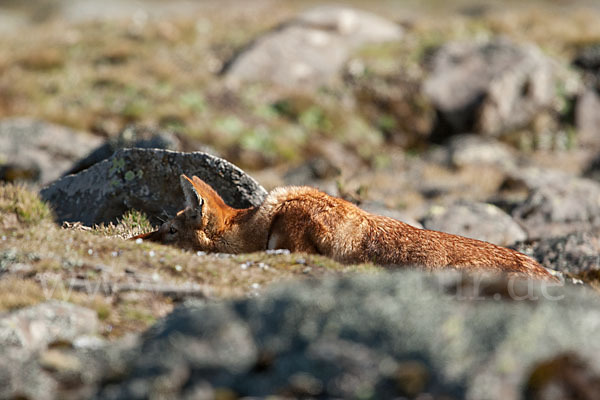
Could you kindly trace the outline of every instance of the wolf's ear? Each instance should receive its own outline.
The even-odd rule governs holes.
[[[196,210],[201,213],[204,200],[197,191],[193,181],[184,174],[180,175],[180,183],[185,196],[186,206],[192,209]]]

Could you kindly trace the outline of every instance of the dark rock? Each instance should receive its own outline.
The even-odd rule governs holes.
[[[438,120],[433,133],[433,139],[442,140],[450,134],[470,132],[475,132],[493,136],[528,125],[536,115],[550,107],[555,99],[556,76],[552,61],[542,54],[538,48],[532,45],[518,45],[501,38],[482,44],[475,42],[454,42],[444,45],[435,52],[431,59],[431,74],[424,83],[424,90],[436,109]]]
[[[516,183],[520,182],[528,191],[527,198],[513,209],[511,214],[526,230],[530,239],[561,236],[576,231],[587,230],[600,226],[600,184],[590,179],[580,178],[558,171],[531,168],[514,171],[512,178]]]
[[[582,71],[584,81],[587,87],[596,90],[600,90],[600,43],[593,43],[580,48],[573,61],[574,66]]]
[[[526,388],[525,395],[527,399],[537,400],[562,399],[560,400],[594,399],[600,397],[600,377],[597,372],[590,370],[588,363],[576,354],[570,352],[566,352],[539,363],[532,369]]]
[[[12,118],[0,120],[0,180],[9,181],[25,181],[34,182],[44,185],[60,177],[76,161],[82,157],[101,142],[100,138],[46,122],[28,118]]]
[[[499,208],[491,204],[471,202],[465,202],[463,201],[446,207],[440,206],[434,206],[430,211],[423,221],[423,226],[428,229],[446,232],[489,242],[499,245],[504,246],[527,239],[527,234],[512,217]]]
[[[594,43],[583,47],[578,52],[573,60],[573,64],[577,67],[582,69],[586,71],[600,71],[600,43]]]
[[[593,158],[592,158],[583,172],[583,177],[591,179],[597,182],[600,182],[600,154]]]
[[[0,165],[0,181],[12,183],[21,182],[39,182],[41,175],[41,171],[40,166],[30,160],[18,161]]]
[[[111,157],[77,174],[64,177],[41,191],[41,197],[51,204],[59,222],[72,222],[79,221],[85,225],[113,222],[127,211],[133,209],[146,213],[153,223],[158,223],[160,217],[174,216],[176,212],[184,208],[184,197],[179,184],[179,176],[183,173],[189,176],[196,175],[214,188],[223,198],[227,204],[238,209],[260,204],[266,195],[266,191],[243,171],[227,161],[205,153],[184,153],[155,149],[124,149],[118,151]]]
[[[177,151],[182,149],[176,136],[169,132],[165,131],[160,131],[145,127],[137,126],[129,126],[119,133],[115,138],[111,138],[101,145],[92,151],[85,157],[75,163],[70,170],[63,175],[75,174],[91,166],[112,156],[117,150],[125,148],[150,148],[174,150]]]
[[[387,20],[369,13],[344,6],[325,5],[311,9],[284,23],[262,36],[257,38],[231,60],[226,67],[224,72],[229,82],[252,81],[269,81],[283,86],[301,88],[318,86],[329,82],[341,69],[352,51],[368,43],[396,40],[402,38],[402,28]]]
[[[592,271],[600,271],[600,231],[577,232],[560,237],[547,238],[527,243],[517,243],[512,247],[516,250],[531,256],[547,267],[559,271],[579,275]]]
[[[530,387],[532,377],[543,363],[569,352],[585,363],[589,376],[599,376],[600,361],[594,356],[600,349],[595,333],[600,329],[600,300],[595,293],[568,287],[548,287],[541,283],[443,274],[429,276],[415,271],[303,282],[283,286],[258,298],[194,307],[181,307],[148,331],[123,376],[103,384],[97,399],[136,399],[159,393],[166,398],[188,398],[199,393],[210,394],[222,389],[232,396],[269,396],[337,398],[392,398],[425,394],[434,398],[520,399]]]

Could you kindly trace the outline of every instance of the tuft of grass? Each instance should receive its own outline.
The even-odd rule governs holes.
[[[40,200],[39,196],[35,193],[29,190],[23,186],[11,184],[4,184],[0,186],[0,217],[3,220],[6,214],[16,215],[20,222],[28,224],[33,224],[51,220],[52,214],[50,209],[46,203]]]
[[[102,224],[95,227],[94,232],[103,236],[118,237],[126,239],[139,234],[151,231],[153,228],[148,219],[145,213],[135,210],[130,210],[125,213],[116,225],[111,223],[107,225]]]
[[[39,285],[31,280],[25,280],[21,278],[13,276],[5,276],[0,281],[0,312],[12,311],[13,310],[37,304],[45,300],[43,293]]]

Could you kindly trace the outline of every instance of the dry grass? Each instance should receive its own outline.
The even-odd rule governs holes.
[[[116,337],[128,332],[144,330],[152,322],[168,313],[175,303],[189,297],[213,299],[255,295],[270,285],[287,280],[302,277],[318,277],[332,273],[373,272],[378,270],[370,265],[343,266],[324,257],[298,254],[273,254],[259,253],[240,255],[208,255],[185,252],[178,249],[151,243],[137,243],[122,238],[149,228],[147,221],[140,213],[128,213],[118,225],[94,229],[78,227],[63,229],[56,226],[50,219],[45,204],[39,201],[37,195],[21,187],[5,185],[0,187],[0,221],[4,221],[0,246],[0,311],[10,310],[53,299],[68,301],[96,310],[103,325],[102,333],[108,337]],[[28,215],[27,222],[10,216]]]
[[[36,194],[19,185],[7,184],[0,187],[0,210],[2,218],[0,220],[0,226],[8,222],[9,219],[17,218],[20,222],[29,224],[38,223],[51,218],[51,212],[48,206],[40,200]]]

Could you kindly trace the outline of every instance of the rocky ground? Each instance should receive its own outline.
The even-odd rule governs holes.
[[[600,397],[597,333],[600,269],[600,10],[594,2],[352,2],[345,6],[309,2],[114,1],[41,1],[0,3],[0,348],[0,398],[233,398],[251,396],[370,398],[575,399]],[[279,251],[241,255],[190,253],[164,246],[124,240],[171,217],[184,203],[177,181],[179,173],[196,174],[214,186],[231,206],[242,207],[260,203],[269,189],[284,184],[313,185],[371,211],[423,227],[481,239],[527,253],[562,278],[558,287],[486,276],[430,275],[417,271],[385,271],[373,264],[344,266],[323,257]]]

